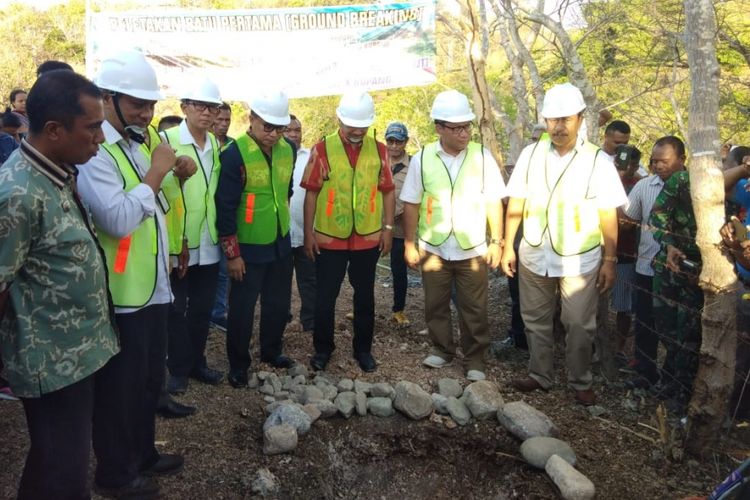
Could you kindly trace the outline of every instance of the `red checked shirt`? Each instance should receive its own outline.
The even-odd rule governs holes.
[[[322,187],[324,179],[329,167],[325,148],[325,144],[322,140],[311,149],[310,158],[304,173],[300,186],[309,191],[319,193]],[[360,235],[353,231],[351,236],[347,239],[334,238],[316,232],[316,238],[319,248],[330,250],[367,250],[378,246],[380,239],[380,231],[366,236]],[[390,168],[386,146],[380,141],[376,142],[381,161],[381,165],[378,189],[382,194],[395,190],[395,186]],[[361,144],[349,143],[339,131],[351,167],[355,168],[361,148]]]

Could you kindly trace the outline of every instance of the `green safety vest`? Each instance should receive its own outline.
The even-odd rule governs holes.
[[[237,212],[237,234],[238,242],[244,244],[269,244],[275,241],[279,235],[283,237],[289,233],[290,217],[288,198],[290,181],[293,170],[293,151],[291,145],[281,138],[272,148],[270,165],[257,143],[247,133],[234,140],[241,155],[245,171],[245,182]]]
[[[214,197],[218,183],[221,165],[219,159],[220,148],[214,135],[208,131],[207,135],[212,146],[213,164],[207,179],[199,154],[193,144],[181,144],[179,139],[180,131],[179,127],[173,127],[163,132],[167,141],[174,149],[177,156],[190,156],[195,162],[198,167],[197,172],[182,184],[182,203],[177,203],[175,214],[169,219],[176,224],[168,224],[170,244],[170,254],[176,255],[182,251],[182,239],[187,238],[188,248],[195,249],[200,247],[202,228],[207,225],[212,244],[218,244],[218,236],[216,226],[216,207]],[[177,219],[182,212],[184,218],[183,231],[180,231],[180,225]],[[173,178],[174,182],[180,183],[177,179]]]
[[[599,246],[602,238],[598,208],[595,198],[589,197],[590,185],[600,148],[586,141],[572,152],[572,156],[554,185],[550,186],[547,174],[547,156],[550,151],[551,141],[547,138],[538,141],[531,153],[526,175],[527,195],[524,206],[523,237],[529,245],[536,247],[541,246],[545,232],[548,233],[552,249],[560,256],[571,256],[585,253]]]
[[[158,237],[155,217],[149,217],[141,223],[139,227],[130,234],[122,238],[113,237],[97,226],[97,237],[104,251],[109,275],[109,287],[115,306],[133,308],[142,307],[151,299],[156,286],[158,250]],[[128,192],[142,183],[139,173],[119,145],[102,144],[101,146],[113,159],[122,177],[124,191]],[[151,157],[146,144],[141,146],[146,159]]]
[[[421,171],[423,190],[419,219],[419,238],[435,247],[442,244],[453,234],[462,249],[467,250],[486,243],[486,226],[487,222],[486,205],[484,197],[484,153],[482,145],[472,142],[468,144],[466,154],[454,182],[451,178],[448,168],[438,155],[438,141],[425,146],[421,153]]]
[[[359,156],[356,165],[351,165],[338,132],[324,138],[324,142],[329,169],[328,178],[324,180],[317,201],[314,226],[316,231],[322,234],[341,239],[348,239],[354,230],[357,234],[365,236],[380,231],[382,226],[382,194],[378,189],[380,174],[382,163],[376,141],[371,135],[364,136]]]

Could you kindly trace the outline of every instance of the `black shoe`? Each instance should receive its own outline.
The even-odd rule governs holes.
[[[321,371],[325,369],[330,359],[331,355],[328,353],[316,353],[310,360],[310,364],[313,369],[317,371]]]
[[[184,405],[174,400],[170,397],[168,397],[166,403],[160,404],[157,408],[157,414],[164,418],[182,418],[195,414],[196,408],[192,406]]]
[[[213,328],[223,333],[227,333],[227,319],[225,318],[220,318],[210,321],[209,326],[208,327]]]
[[[262,357],[260,361],[267,363],[276,368],[288,368],[293,366],[296,364],[293,360],[282,354],[272,358],[266,358]]]
[[[167,390],[170,394],[174,395],[178,395],[183,394],[187,391],[188,385],[188,377],[176,376],[172,376],[170,375],[168,379],[167,386]]]
[[[355,353],[354,357],[357,361],[361,369],[365,372],[372,372],[376,371],[377,367],[376,362],[371,353]]]
[[[625,387],[628,389],[642,389],[647,390],[652,388],[653,384],[647,377],[640,375],[633,378],[629,379],[625,381]]]
[[[230,371],[227,377],[229,383],[232,387],[237,388],[242,388],[248,386],[248,376],[246,371]]]
[[[127,484],[118,488],[103,487],[95,484],[94,489],[97,494],[104,497],[120,499],[135,499],[144,500],[158,497],[159,490],[159,486],[154,480],[144,476],[138,476]]]
[[[184,459],[181,455],[175,454],[160,454],[158,461],[149,467],[140,472],[145,476],[163,476],[175,474],[181,471],[184,463]]]
[[[223,377],[223,372],[209,368],[205,366],[192,371],[190,377],[201,382],[205,384],[212,385],[218,385],[222,381]]]

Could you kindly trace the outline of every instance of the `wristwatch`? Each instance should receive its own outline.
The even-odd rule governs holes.
[[[504,242],[504,239],[496,239],[492,238],[494,239],[490,239],[489,243],[492,244],[496,244],[500,246],[503,246]]]
[[[394,226],[389,224],[385,224],[383,225],[384,229],[392,231],[394,228]]]
[[[603,261],[617,263],[617,257],[615,256],[603,256]]]

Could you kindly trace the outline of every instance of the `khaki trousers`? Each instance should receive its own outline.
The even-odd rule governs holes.
[[[547,390],[554,384],[553,361],[554,338],[553,333],[553,317],[556,307],[556,293],[559,286],[562,309],[561,319],[566,331],[566,361],[568,384],[576,390],[590,389],[592,381],[591,364],[592,346],[596,333],[596,315],[598,300],[598,292],[596,285],[598,270],[584,275],[569,277],[552,278],[535,274],[519,263],[521,312],[526,328],[530,354],[529,374]]]
[[[425,318],[433,346],[431,353],[451,361],[457,352],[453,334],[450,308],[451,292],[455,283],[460,332],[460,342],[465,361],[466,370],[477,370],[484,371],[484,356],[489,345],[489,338],[487,312],[487,291],[488,285],[487,266],[483,256],[457,261],[448,261],[439,256],[422,250],[422,274],[425,299]]]

